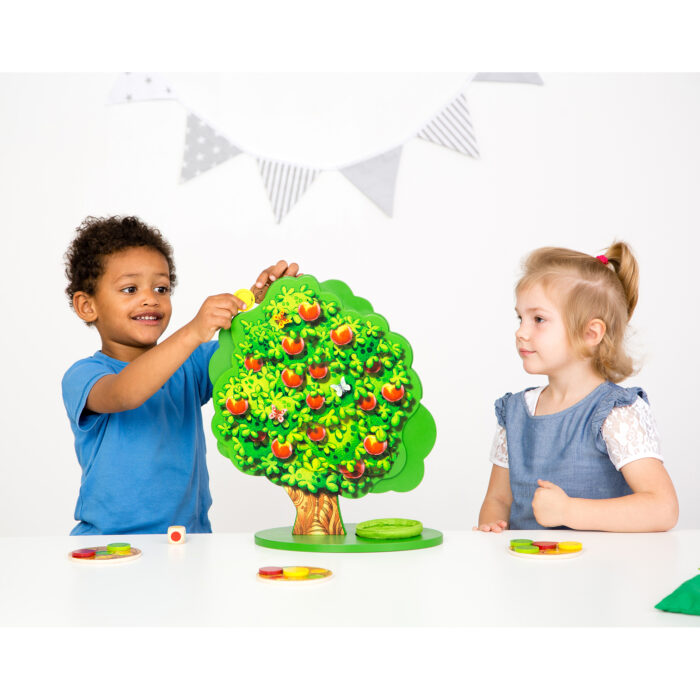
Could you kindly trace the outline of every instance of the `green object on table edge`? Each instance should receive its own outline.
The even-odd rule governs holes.
[[[407,519],[393,518],[367,520],[356,526],[355,533],[357,537],[372,539],[403,539],[419,535],[423,531],[423,526],[420,521]]]
[[[673,592],[657,604],[655,608],[663,611],[686,614],[700,615],[700,574],[683,583]]]

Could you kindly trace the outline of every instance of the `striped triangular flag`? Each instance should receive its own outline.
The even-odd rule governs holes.
[[[417,137],[457,151],[463,154],[478,158],[479,154],[467,105],[465,96],[462,94],[418,132]]]
[[[284,217],[312,183],[320,171],[297,165],[270,160],[258,159],[258,163],[265,188],[268,193],[277,224]]]
[[[403,147],[401,146],[383,154],[341,169],[340,172],[362,192],[368,197],[388,215],[392,216],[393,210],[395,187],[399,163]]]
[[[173,90],[158,73],[123,73],[118,79],[112,89],[108,98],[108,104],[125,103],[148,100],[159,100],[178,99]]]
[[[194,114],[190,112],[187,117],[186,134],[181,173],[181,183],[189,180],[214,167],[223,163],[243,152],[217,132],[208,124]]]

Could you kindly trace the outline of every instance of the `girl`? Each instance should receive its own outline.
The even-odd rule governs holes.
[[[639,387],[625,388],[615,384],[633,374],[632,362],[623,349],[623,337],[638,298],[638,267],[630,248],[623,242],[615,242],[605,254],[595,257],[567,249],[547,247],[533,251],[524,263],[524,273],[516,287],[516,311],[519,321],[515,343],[526,373],[548,375],[548,385],[514,394],[508,393],[494,403],[499,426],[491,450],[492,474],[479,516],[479,530],[498,533],[505,529],[567,528],[624,532],[665,531],[675,526],[678,516],[678,503],[674,487],[661,459],[657,434],[645,392]]]

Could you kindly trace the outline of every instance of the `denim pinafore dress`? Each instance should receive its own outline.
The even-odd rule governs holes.
[[[509,529],[544,529],[535,519],[532,508],[532,502],[538,479],[548,480],[562,488],[571,497],[597,499],[621,497],[632,493],[624,478],[610,460],[601,432],[602,424],[614,407],[632,405],[640,396],[648,403],[646,393],[639,387],[625,388],[606,381],[573,406],[554,414],[538,416],[530,415],[524,396],[529,389],[515,394],[508,393],[494,402],[498,422],[506,431],[510,483],[513,499],[510,512]]]

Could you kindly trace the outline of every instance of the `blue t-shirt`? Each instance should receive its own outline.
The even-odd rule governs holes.
[[[201,408],[212,396],[212,386],[208,373],[209,360],[219,345],[216,340],[199,346],[160,389],[138,408],[117,413],[97,414],[84,409],[91,387],[103,376],[120,372],[128,363],[109,357],[100,351],[73,364],[62,379],[63,398],[75,439],[75,449],[82,471],[81,486],[74,516],[79,522],[72,530],[71,535],[109,534],[164,533],[170,525],[181,525],[191,532],[212,532],[208,516],[211,500]]]

